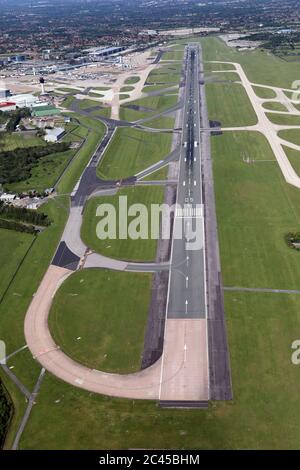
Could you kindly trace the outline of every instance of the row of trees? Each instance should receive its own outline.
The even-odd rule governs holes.
[[[31,234],[35,234],[39,231],[32,225],[28,225],[18,221],[12,220],[8,220],[0,218],[0,229],[15,230],[15,231],[27,233]]]
[[[31,175],[32,168],[37,165],[39,159],[48,155],[56,153],[64,152],[70,148],[68,143],[63,142],[61,143],[56,143],[45,146],[39,146],[24,148],[16,148],[15,150],[0,152],[0,184],[14,183],[28,179]]]
[[[25,208],[21,208],[6,204],[2,201],[0,201],[0,218],[5,219],[14,220],[41,226],[47,226],[50,224],[50,220],[46,214],[38,212],[37,211]]]

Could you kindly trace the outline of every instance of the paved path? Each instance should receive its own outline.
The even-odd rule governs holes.
[[[4,371],[7,375],[18,388],[24,396],[28,399],[30,398],[30,393],[29,391],[16,376],[9,368],[6,364],[1,364],[1,366]]]
[[[24,431],[26,425],[30,416],[31,411],[37,397],[45,372],[45,370],[43,367],[42,369],[39,376],[33,391],[29,398],[29,402],[28,403],[27,408],[23,417],[19,428],[12,446],[12,450],[17,450],[18,448],[20,439]]]
[[[226,286],[223,288],[225,292],[226,291],[247,292],[268,293],[290,294],[296,294],[296,295],[300,294],[300,290],[279,289],[265,288],[257,288],[237,287],[230,287]]]

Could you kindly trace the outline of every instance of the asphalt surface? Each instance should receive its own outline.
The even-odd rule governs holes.
[[[221,270],[215,204],[214,187],[210,143],[211,131],[207,113],[205,90],[205,86],[203,78],[202,57],[202,52],[200,47],[200,94],[201,98],[200,103],[201,127],[201,151],[204,156],[203,161],[203,188],[205,220],[206,248],[207,284],[208,316],[208,342],[209,364],[210,398],[213,400],[228,400],[232,399],[232,391],[230,363],[226,327]]]
[[[180,161],[179,182],[177,196],[177,204],[183,209],[192,212],[187,217],[178,210],[175,216],[174,235],[172,253],[172,259],[170,279],[168,310],[167,314],[168,318],[206,318],[206,299],[204,245],[204,226],[203,209],[202,188],[200,143],[200,104],[199,87],[197,77],[199,72],[198,51],[196,47],[188,47],[185,105],[183,115],[182,146],[182,157]],[[188,233],[177,239],[175,238],[180,231],[187,232],[193,231],[197,233],[198,243],[194,243]]]

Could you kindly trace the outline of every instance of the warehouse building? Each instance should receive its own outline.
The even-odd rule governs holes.
[[[44,140],[49,143],[55,143],[57,142],[64,136],[65,132],[64,128],[58,127],[56,128],[50,129],[46,129],[46,135],[44,136]]]
[[[60,110],[54,106],[52,105],[37,105],[32,107],[32,116],[35,117],[40,117],[51,116],[55,115],[60,114]]]

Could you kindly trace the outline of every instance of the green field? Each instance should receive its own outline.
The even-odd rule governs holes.
[[[162,57],[162,60],[169,60],[182,61],[183,59],[184,54],[184,50],[175,50],[173,51],[165,52]]]
[[[148,108],[149,110],[148,112],[144,111],[140,111],[131,109],[125,107],[126,105],[120,107],[120,118],[125,120],[134,122],[135,121],[153,116],[166,110],[176,105],[178,99],[177,95],[159,95],[157,96],[150,96],[136,100],[130,101],[130,105],[134,105],[141,106]]]
[[[152,275],[148,274],[127,273],[107,270],[91,269],[78,272],[67,279],[56,294],[50,313],[49,320],[50,330],[55,341],[68,356],[90,368],[117,373],[130,373],[138,371],[140,367],[151,291]]]
[[[66,93],[76,94],[80,94],[82,91],[82,90],[69,87],[61,87],[56,89],[56,90],[59,91]]]
[[[20,263],[33,242],[34,238],[32,235],[26,233],[16,232],[12,230],[0,229],[0,244],[2,248],[0,252],[0,299],[1,299]]]
[[[0,136],[0,152],[5,151],[11,151],[17,148],[25,148],[29,147],[40,146],[40,145],[45,146],[46,142],[42,138],[29,135],[24,134],[26,133],[18,134],[2,133]]]
[[[140,81],[140,77],[136,76],[131,76],[133,77],[128,77],[125,81],[124,83],[127,85],[132,85],[138,83]]]
[[[291,142],[295,144],[300,146],[300,134],[299,129],[289,129],[285,130],[282,130],[278,132],[278,136],[281,138]]]
[[[289,99],[293,99],[296,98],[296,100],[300,100],[300,92],[297,92],[296,88],[294,91],[284,91],[284,93]]]
[[[150,218],[148,220],[148,228],[147,235],[149,239],[119,239],[118,233],[119,229],[119,196],[127,196],[127,200],[128,208],[135,203],[144,204],[147,208],[150,217],[150,210],[151,204],[162,204],[164,195],[164,188],[161,186],[136,186],[129,188],[123,189],[113,196],[106,196],[93,198],[89,200],[84,210],[84,217],[81,232],[81,236],[85,244],[90,248],[99,253],[109,257],[133,261],[154,261],[156,254],[157,240],[151,239],[150,224]],[[101,219],[96,213],[98,206],[107,203],[113,205],[116,211],[117,216],[116,233],[116,239],[107,238],[103,240],[99,239],[96,232],[97,226]],[[128,224],[137,217],[128,216]]]
[[[81,100],[77,100],[78,105],[79,103],[79,108],[83,110],[88,110],[86,109],[92,108],[96,106],[101,106],[101,104],[99,101],[88,99],[85,99]]]
[[[167,88],[171,88],[175,90],[178,90],[178,85],[174,85],[169,87],[168,85],[145,85],[143,89],[142,90],[143,93],[148,93],[154,91],[158,91],[162,90],[162,92]]]
[[[285,152],[292,166],[299,177],[300,177],[300,151],[284,146],[283,147]]]
[[[94,92],[89,92],[89,94],[87,94],[91,97],[102,98],[106,95],[100,93]]]
[[[300,126],[300,116],[298,115],[286,114],[266,113],[266,115],[271,122],[275,124],[281,125],[294,126]]]
[[[130,98],[130,95],[128,94],[124,94],[120,93],[119,95],[119,99],[122,100],[124,100]]]
[[[228,70],[234,72],[235,70],[235,69],[234,65],[223,63],[225,64],[205,62],[207,63],[204,64],[204,68],[206,72],[221,71]]]
[[[181,77],[181,72],[182,64],[169,64],[171,65],[166,65],[158,67],[151,71],[147,78],[147,84],[165,84],[165,86],[170,86],[173,84],[179,84]]]
[[[95,90],[100,91],[106,91],[111,89],[111,87],[107,86],[102,86],[98,87],[93,87],[93,89],[91,91]]]
[[[233,132],[212,139],[214,159],[214,174],[217,182],[216,189],[216,198],[220,244],[222,259],[222,272],[224,284],[228,286],[255,287],[281,289],[298,289],[300,273],[300,253],[290,249],[284,241],[284,237],[287,232],[298,229],[300,221],[300,191],[285,183],[277,163],[267,141],[261,134],[254,132]],[[255,163],[244,163],[245,156]]]
[[[146,127],[160,129],[173,129],[175,121],[175,119],[169,117],[163,116],[146,122],[145,125]]]
[[[250,81],[256,83],[285,88],[290,88],[292,83],[300,76],[300,63],[289,63],[270,53],[259,50],[251,51],[237,51],[233,48],[229,48],[221,39],[213,37],[210,37],[201,39],[203,50],[203,56],[205,61],[216,60],[220,60],[236,62],[241,64]]]
[[[47,213],[52,223],[37,238],[24,260],[4,298],[0,304],[0,324],[1,338],[5,341],[8,354],[23,346],[26,342],[24,336],[24,316],[30,302],[53,256],[66,221],[69,204],[68,198],[63,196],[47,202],[40,210]],[[82,127],[77,128],[78,134],[85,133],[88,127],[89,138],[87,142],[63,176],[60,186],[61,192],[65,193],[73,187],[86,163],[104,131],[104,125],[92,119],[77,116],[81,122]],[[3,289],[23,256],[31,238],[31,236],[10,231],[1,230],[1,239],[3,248],[1,262],[5,271],[1,277],[1,289]],[[32,357],[28,350],[24,350],[12,358],[9,362],[17,376],[31,391],[40,373],[41,367]],[[24,414],[27,405],[23,397],[15,386],[0,369],[0,376],[8,390],[14,404],[14,413],[13,418],[6,442],[6,448],[10,448],[16,431]],[[71,114],[74,119],[76,114]]]
[[[152,173],[143,179],[143,180],[148,181],[167,180],[168,169],[168,165],[167,165],[162,168]]]
[[[264,102],[263,104],[263,108],[269,110],[282,112],[286,112],[288,111],[286,107],[281,103],[277,102],[274,102],[270,101],[272,102]]]
[[[135,87],[131,86],[123,86],[122,88],[121,86],[120,92],[124,92],[124,93],[133,91]]]
[[[259,98],[266,99],[272,99],[276,98],[276,94],[274,90],[267,88],[265,88],[253,86],[253,89],[255,93]]]
[[[170,150],[172,135],[165,133],[153,133],[131,128],[118,128],[113,138],[105,152],[98,170],[98,174],[101,178],[108,179],[120,179],[132,176],[136,174],[140,171],[146,168],[167,155]]]
[[[205,75],[208,80],[217,81],[240,81],[240,78],[238,74],[234,72],[217,72],[215,73],[209,72],[205,74]]]
[[[223,127],[246,126],[255,125],[257,122],[257,117],[246,93],[243,86],[239,84],[223,84],[220,83],[216,84],[206,84],[206,92],[208,104],[208,111],[209,119],[220,121]]]

